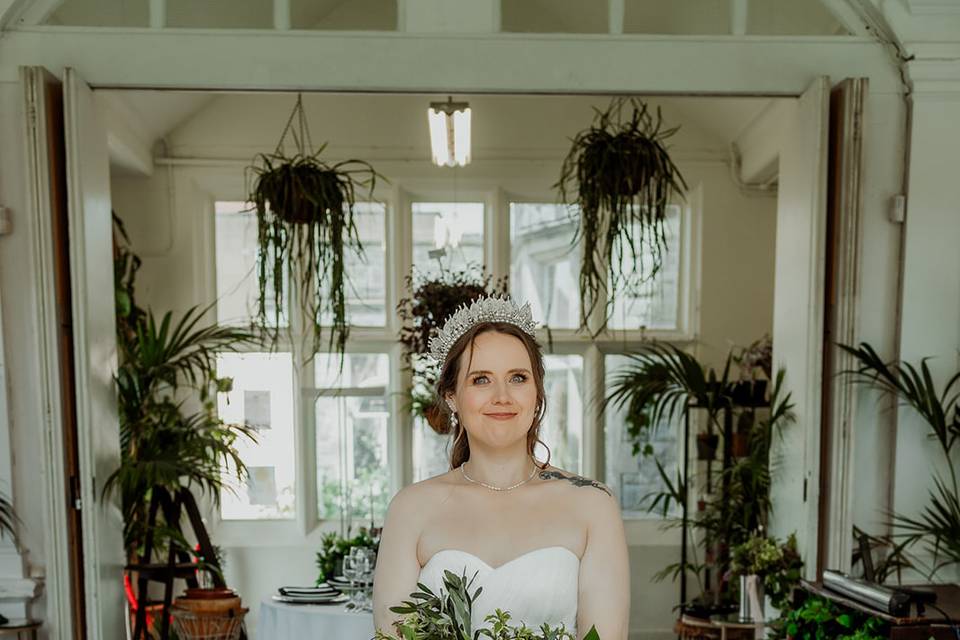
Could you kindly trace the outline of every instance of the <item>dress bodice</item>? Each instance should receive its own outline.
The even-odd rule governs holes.
[[[472,554],[458,549],[447,549],[435,553],[421,569],[419,580],[437,594],[442,590],[444,570],[449,570],[458,575],[466,575],[468,580],[476,574],[470,593],[482,586],[482,592],[474,603],[471,623],[474,629],[484,626],[484,618],[498,608],[511,614],[511,624],[523,623],[536,631],[544,622],[555,628],[562,623],[571,634],[575,634],[578,596],[579,558],[564,546],[551,546],[533,550],[494,568]]]

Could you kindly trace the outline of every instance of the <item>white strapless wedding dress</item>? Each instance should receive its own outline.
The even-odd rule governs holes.
[[[578,596],[579,558],[564,546],[551,546],[533,550],[494,568],[472,554],[461,550],[449,549],[436,552],[421,569],[419,580],[437,594],[442,590],[444,570],[449,570],[458,576],[465,574],[468,580],[476,573],[470,592],[482,586],[482,592],[473,604],[472,625],[475,630],[484,626],[484,618],[498,608],[511,614],[511,624],[524,623],[527,627],[536,630],[545,622],[553,628],[563,624],[571,634],[575,634]]]

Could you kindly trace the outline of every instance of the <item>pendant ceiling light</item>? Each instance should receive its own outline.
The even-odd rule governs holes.
[[[471,156],[471,111],[468,102],[453,102],[449,96],[447,102],[439,102],[431,103],[428,114],[433,162],[440,166],[464,166],[470,162]]]

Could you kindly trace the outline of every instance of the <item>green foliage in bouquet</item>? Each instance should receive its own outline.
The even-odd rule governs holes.
[[[796,536],[792,533],[782,545],[776,538],[754,537],[732,549],[731,568],[733,573],[743,575],[754,574],[762,578],[765,594],[769,596],[774,607],[781,611],[787,607],[794,587],[799,584],[802,574],[803,563],[797,547]]]
[[[529,629],[521,622],[519,626],[512,624],[510,614],[499,609],[485,618],[486,626],[479,629],[473,629],[471,619],[473,604],[482,591],[481,587],[470,593],[476,574],[468,581],[465,575],[458,576],[450,571],[445,571],[441,593],[436,594],[421,582],[417,584],[418,590],[410,595],[410,599],[389,609],[404,616],[395,623],[397,635],[393,636],[377,629],[374,640],[476,640],[483,638],[491,640],[576,640],[575,636],[562,625],[555,629],[544,623],[538,630]],[[592,627],[583,640],[600,640],[596,627]]]
[[[361,526],[356,536],[351,537],[348,530],[347,536],[343,537],[334,532],[328,533],[323,536],[321,549],[316,555],[316,562],[319,572],[317,585],[337,575],[337,566],[350,551],[353,547],[365,547],[377,552],[379,547],[379,528],[371,529]]]
[[[773,628],[773,638],[780,640],[788,639],[799,640],[881,640],[888,637],[888,626],[879,618],[842,607],[825,598],[817,597],[809,597],[799,606],[783,612],[783,616]]]

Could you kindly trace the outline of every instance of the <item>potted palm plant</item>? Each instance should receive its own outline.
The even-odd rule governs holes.
[[[296,286],[302,315],[312,328],[314,353],[321,347],[321,312],[329,312],[332,318],[328,345],[342,355],[349,332],[346,314],[345,288],[348,277],[345,271],[345,254],[350,250],[362,257],[363,251],[354,217],[358,194],[365,193],[372,197],[379,175],[368,162],[354,159],[331,163],[320,158],[326,145],[313,150],[301,96],[299,96],[274,153],[259,153],[247,171],[251,184],[248,200],[254,205],[257,217],[259,254],[257,263],[258,293],[257,319],[260,326],[273,340],[277,338],[286,296],[284,289],[285,279]],[[296,150],[291,154],[284,152],[284,144],[289,134]]]
[[[155,491],[166,491],[172,495],[182,490],[207,492],[217,504],[229,469],[240,477],[246,469],[235,445],[240,438],[253,438],[253,430],[245,424],[227,424],[216,415],[215,393],[229,391],[232,380],[217,376],[217,355],[260,343],[257,337],[245,328],[200,324],[209,309],[191,308],[177,320],[169,311],[159,321],[151,311],[140,308],[134,298],[134,284],[140,261],[125,244],[116,241],[114,250],[118,349],[120,363],[115,378],[118,396],[121,452],[121,464],[105,481],[103,493],[119,492],[124,519],[126,549],[134,557],[147,534],[149,501]],[[153,534],[190,552],[190,547],[171,530],[179,523],[162,523],[162,513]],[[115,238],[126,239],[121,222],[115,217]]]
[[[939,391],[925,358],[921,360],[918,367],[908,362],[885,362],[870,344],[862,343],[857,347],[840,344],[839,348],[851,355],[856,360],[856,368],[841,372],[854,383],[868,385],[893,396],[920,416],[929,428],[929,436],[938,443],[948,474],[946,478],[934,471],[933,480],[934,488],[930,491],[927,503],[916,516],[893,514],[891,524],[909,545],[923,542],[933,559],[932,574],[945,567],[960,564],[960,488],[953,451],[960,433],[960,370],[949,377]]]
[[[573,136],[571,147],[562,165],[560,178],[555,185],[563,202],[579,209],[579,225],[574,241],[583,241],[580,277],[581,326],[585,327],[603,291],[608,302],[604,325],[616,293],[624,287],[635,287],[655,276],[661,268],[667,245],[665,222],[667,207],[673,197],[682,197],[688,186],[667,151],[666,142],[679,128],[665,128],[659,108],[654,115],[643,101],[632,98],[614,98],[605,110],[596,109],[592,125]]]

